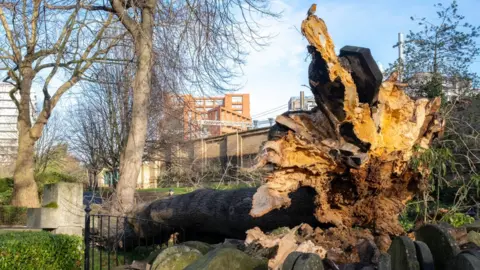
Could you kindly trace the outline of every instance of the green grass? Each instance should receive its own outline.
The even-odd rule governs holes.
[[[191,192],[195,190],[193,187],[180,187],[178,188],[174,187],[170,187],[172,188],[166,187],[168,188],[153,188],[143,189],[139,189],[136,191],[143,192],[162,192],[167,193],[172,189],[176,195],[181,194],[183,194]]]
[[[166,187],[162,188],[157,188],[139,189],[136,191],[141,192],[161,192],[168,193],[171,189],[173,190],[175,195],[184,194],[185,194],[193,191],[197,189],[193,187]],[[227,190],[243,188],[252,187],[252,186],[244,183],[236,184],[221,184],[214,183],[210,184],[204,185],[205,188],[209,188],[221,190]]]

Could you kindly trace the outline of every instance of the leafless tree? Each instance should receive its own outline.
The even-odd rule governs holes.
[[[60,116],[55,112],[54,112],[45,126],[41,137],[36,141],[35,145],[34,164],[35,162],[34,174],[36,175],[45,171],[47,167],[53,163],[57,163],[60,159],[57,155],[58,153],[57,148],[58,144],[63,142],[64,133],[62,129],[62,120]]]
[[[128,65],[100,65],[95,68],[95,73],[96,83],[91,82],[82,86],[82,94],[77,100],[77,105],[73,107],[69,113],[68,124],[68,141],[72,148],[72,150],[82,161],[87,167],[92,178],[90,183],[95,183],[98,175],[102,169],[107,169],[111,171],[118,171],[120,164],[121,154],[125,145],[129,128],[131,117],[132,91],[130,77],[130,73],[133,69]],[[118,53],[124,51],[125,47],[119,50],[114,50]]]
[[[233,84],[246,55],[247,47],[258,47],[264,45],[267,37],[262,34],[256,20],[262,16],[278,16],[269,11],[269,0],[229,1],[206,0],[202,1],[192,0],[172,1],[150,0],[111,0],[106,2],[78,5],[55,5],[57,9],[69,10],[79,6],[87,10],[100,10],[115,14],[131,35],[136,59],[136,69],[133,87],[132,118],[127,141],[121,158],[120,177],[115,196],[115,211],[127,213],[133,209],[136,182],[142,162],[147,131],[148,106],[151,92],[153,59],[159,59],[161,63],[158,73],[162,78],[165,87],[177,89],[187,87],[201,91],[212,89],[221,91],[239,87]]]
[[[14,175],[14,193],[12,201],[13,205],[29,207],[39,207],[38,193],[33,174],[34,168],[34,144],[41,136],[45,125],[61,97],[88,73],[89,68],[96,62],[103,61],[115,61],[109,58],[108,51],[123,39],[124,33],[113,36],[106,35],[106,30],[115,25],[116,21],[115,16],[100,12],[81,9],[85,1],[81,0],[75,1],[54,1],[58,3],[74,3],[74,8],[67,10],[52,9],[46,0],[13,0],[0,2],[0,21],[4,35],[0,35],[0,70],[5,71],[7,75],[4,81],[12,83],[13,88],[10,95],[19,112],[18,122],[19,144]],[[44,102],[39,114],[34,122],[30,117],[30,97],[34,81],[39,82],[44,96]],[[53,87],[51,82],[63,77],[60,87]],[[20,99],[15,98],[15,92],[20,92]]]

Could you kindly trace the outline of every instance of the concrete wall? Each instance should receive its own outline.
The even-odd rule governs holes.
[[[248,168],[255,164],[255,159],[262,147],[263,143],[267,140],[269,128],[262,128],[202,139],[193,140],[180,146],[169,147],[168,154],[166,149],[155,156],[162,157],[157,160],[145,161],[143,164],[137,180],[137,188],[153,188],[157,187],[157,180],[161,173],[168,169],[169,164],[176,164],[178,169],[183,167],[191,169],[193,165],[195,169],[202,170],[213,163],[221,163],[222,169],[231,168]],[[100,186],[105,186],[102,174],[100,174],[98,180]]]
[[[258,129],[241,132],[232,133],[220,136],[202,139],[200,139],[193,141],[191,157],[192,161],[196,163],[205,165],[208,161],[219,160],[223,167],[229,166],[246,168],[252,166],[255,158],[261,149],[263,143],[267,140],[269,128],[261,128],[263,129]]]

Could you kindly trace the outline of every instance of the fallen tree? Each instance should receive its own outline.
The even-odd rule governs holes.
[[[312,213],[319,222],[333,227],[326,230],[316,229],[309,232],[308,240],[315,246],[324,246],[328,252],[319,252],[337,261],[344,262],[359,261],[356,246],[361,238],[376,244],[381,251],[386,251],[390,244],[390,236],[404,234],[397,218],[411,197],[426,190],[428,171],[420,165],[415,168],[411,166],[411,160],[422,153],[443,130],[444,122],[439,114],[440,99],[422,99],[414,100],[408,97],[403,90],[406,85],[399,83],[395,72],[385,82],[368,49],[348,46],[341,49],[339,57],[335,54],[334,46],[324,21],[311,14],[302,24],[302,32],[310,44],[308,50],[312,58],[309,68],[309,83],[317,104],[316,108],[310,111],[286,113],[278,117],[265,145],[262,157],[257,167],[273,164],[275,169],[266,179],[266,183],[258,189],[252,199],[251,192],[240,192],[234,196],[230,191],[219,192],[201,191],[167,200],[154,202],[140,213],[144,217],[179,226],[195,224],[199,231],[210,232],[214,231],[227,236],[239,235],[246,229],[258,226],[262,231],[275,227],[299,225],[286,223],[282,215],[288,214],[296,223],[307,216],[296,211],[298,203],[313,202]],[[249,230],[247,237],[250,244],[280,243],[256,230]],[[311,187],[315,192],[315,200],[301,198],[296,200],[291,196],[302,187]],[[290,251],[305,245],[289,236]],[[251,206],[250,217],[243,211]],[[202,192],[210,196],[204,200]],[[274,266],[282,259],[277,257]],[[270,225],[262,227],[264,221]],[[237,208],[236,202],[242,206]]]
[[[142,220],[154,220],[160,223],[156,224],[147,222],[134,224],[136,231],[146,236],[159,231],[156,226],[161,224],[174,228],[182,228],[187,235],[197,240],[201,237],[208,242],[226,238],[245,239],[247,230],[256,227],[268,231],[284,226],[292,227],[302,223],[306,223],[312,226],[319,226],[319,223],[312,214],[314,210],[314,203],[315,191],[310,188],[303,188],[291,193],[289,197],[293,202],[291,207],[275,210],[259,218],[253,218],[249,213],[252,206],[252,198],[257,188],[244,188],[242,189],[221,191],[209,189],[198,190],[190,193],[152,202],[139,211],[136,217]]]

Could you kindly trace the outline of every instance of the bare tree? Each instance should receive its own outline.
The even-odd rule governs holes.
[[[115,211],[128,212],[133,209],[136,181],[141,167],[147,133],[148,106],[151,92],[153,59],[155,53],[162,63],[157,73],[163,77],[164,86],[178,89],[183,86],[202,91],[213,89],[218,91],[239,88],[233,84],[239,66],[243,64],[247,46],[265,46],[265,37],[261,33],[255,19],[261,16],[277,16],[269,11],[269,0],[233,1],[218,1],[214,0],[200,1],[122,0],[110,0],[107,4],[79,5],[86,10],[102,10],[115,14],[132,36],[136,62],[136,69],[133,86],[132,118],[127,141],[121,157],[120,176],[115,197]],[[75,5],[55,7],[59,9],[74,9]]]
[[[102,169],[107,169],[111,171],[118,171],[120,166],[120,157],[126,142],[131,117],[132,89],[129,75],[132,70],[129,65],[99,65],[95,70],[96,83],[90,83],[83,85],[82,95],[77,100],[77,105],[73,107],[69,113],[70,117],[68,118],[69,130],[68,141],[75,155],[79,157],[89,170],[89,174],[92,176],[91,183],[95,183],[98,175]]]
[[[34,207],[39,207],[39,200],[33,174],[34,168],[34,144],[40,138],[53,110],[62,96],[87,74],[90,67],[97,61],[108,61],[108,51],[121,40],[123,34],[115,36],[104,36],[107,29],[115,24],[114,16],[93,11],[81,9],[82,1],[70,1],[75,3],[75,7],[67,11],[52,9],[45,0],[13,0],[0,2],[0,20],[4,34],[0,38],[0,70],[6,71],[7,75],[6,81],[11,83],[13,87],[10,95],[19,112],[18,123],[19,145],[14,174],[14,192],[12,204],[17,206]],[[40,81],[44,97],[44,103],[37,118],[34,122],[30,117],[30,98],[34,81]],[[59,87],[52,87],[51,82],[62,76],[66,77]],[[20,99],[15,98],[15,92],[20,92]],[[64,3],[69,1],[56,1]]]
[[[36,175],[45,171],[47,167],[53,163],[57,163],[60,159],[58,155],[57,147],[61,142],[62,144],[64,132],[62,132],[62,120],[57,113],[54,112],[45,126],[41,137],[36,141],[35,146],[34,165],[35,163],[34,174]]]

